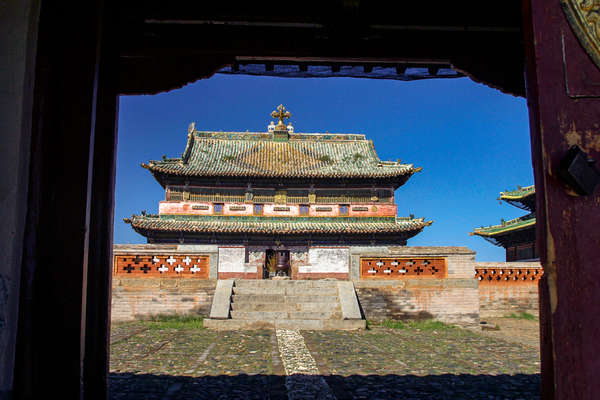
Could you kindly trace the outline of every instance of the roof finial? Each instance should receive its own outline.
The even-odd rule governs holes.
[[[284,119],[287,118],[291,118],[291,114],[288,110],[287,112],[285,108],[281,103],[277,108],[277,110],[272,112],[271,115],[273,118],[277,118],[279,119],[278,126],[283,126],[283,129],[287,129],[285,127]]]

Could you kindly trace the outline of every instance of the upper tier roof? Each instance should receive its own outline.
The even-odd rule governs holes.
[[[505,201],[514,206],[533,212],[535,211],[535,185],[524,187],[519,187],[517,190],[501,192],[499,199]]]
[[[376,154],[373,143],[361,134],[329,134],[289,133],[289,139],[279,140],[271,133],[229,132],[202,132],[193,130],[189,133],[186,148],[181,158],[153,160],[141,165],[156,175],[199,177],[250,177],[273,178],[381,178],[393,180],[398,186],[402,184],[414,173],[421,170],[410,164],[403,164],[399,162],[381,161]]]

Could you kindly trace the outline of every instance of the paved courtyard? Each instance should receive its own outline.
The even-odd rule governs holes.
[[[499,331],[476,332],[463,329],[415,324],[398,327],[371,326],[369,330],[355,332],[333,331],[239,331],[219,332],[202,329],[199,321],[174,321],[121,323],[113,326],[111,349],[111,399],[364,399],[539,399],[540,368],[536,321],[500,318],[490,321],[502,327]]]

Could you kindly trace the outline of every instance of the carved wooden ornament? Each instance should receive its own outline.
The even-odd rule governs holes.
[[[586,51],[598,68],[600,69],[600,0],[561,0],[562,9],[565,13],[570,25],[582,46]]]

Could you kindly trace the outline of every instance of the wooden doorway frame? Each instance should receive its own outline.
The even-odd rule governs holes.
[[[116,2],[98,0],[81,4],[42,3],[38,25],[37,56],[34,64],[33,107],[30,164],[27,207],[18,311],[19,319],[15,329],[16,351],[14,367],[13,397],[33,399],[55,393],[64,398],[107,399],[112,231],[119,86],[118,40],[112,27]],[[523,18],[528,102],[530,111],[532,152],[537,197],[538,247],[545,274],[540,284],[543,398],[590,399],[600,392],[600,382],[596,378],[600,345],[596,339],[600,331],[600,269],[596,266],[600,253],[600,199],[598,194],[578,196],[558,175],[559,164],[571,144],[577,144],[591,158],[600,159],[599,130],[600,101],[594,91],[599,71],[579,43],[561,8],[560,1],[523,0]],[[208,76],[229,59],[224,55],[198,57],[203,61],[195,74],[196,79]],[[586,72],[587,81],[577,74],[573,70]],[[580,93],[572,92],[574,82]],[[181,85],[190,80],[183,76]],[[565,75],[571,85],[566,87]]]

